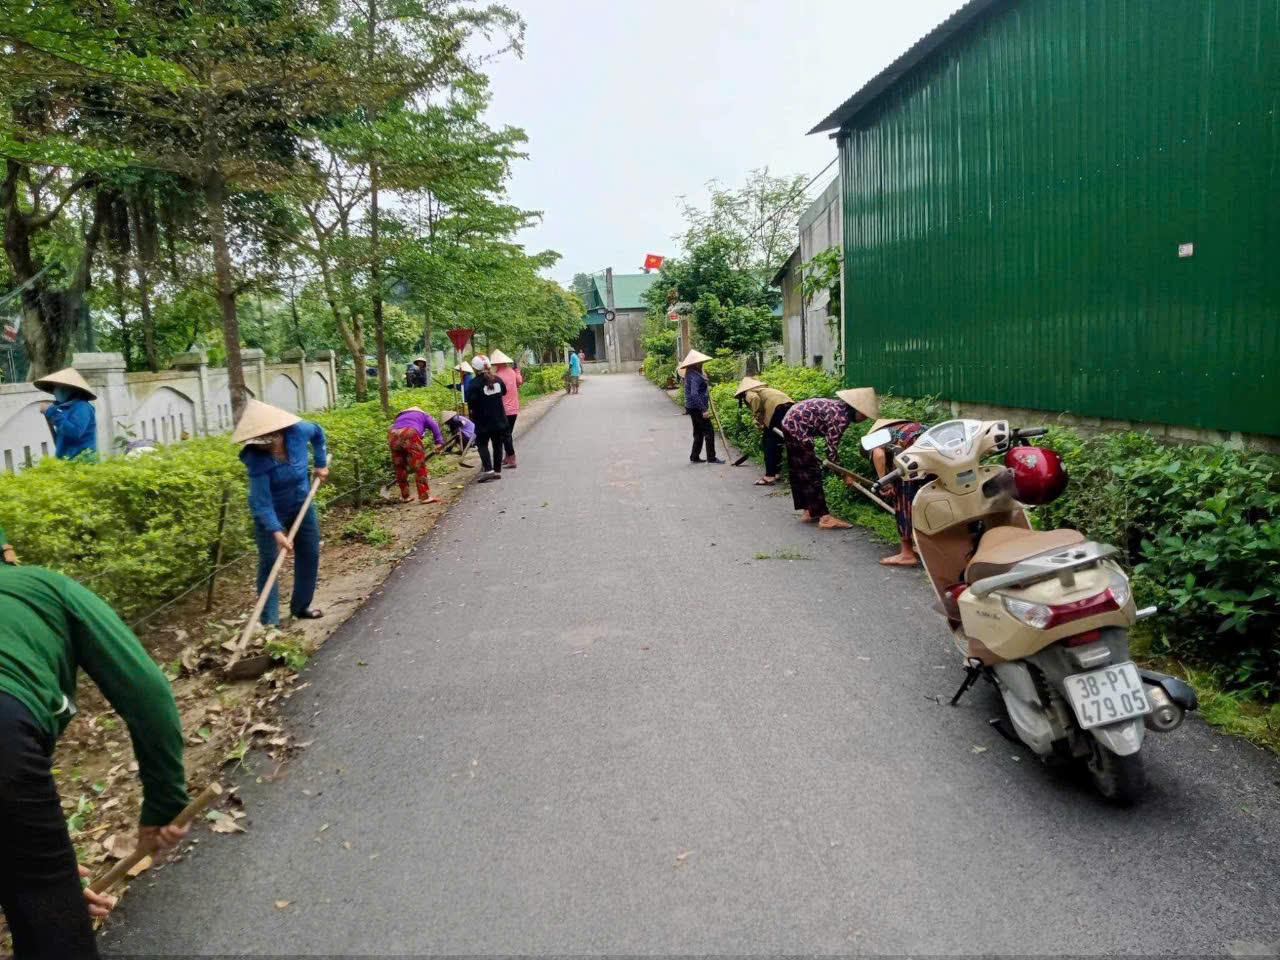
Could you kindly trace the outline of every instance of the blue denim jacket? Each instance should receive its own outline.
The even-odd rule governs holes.
[[[286,428],[283,432],[287,461],[278,461],[262,447],[247,446],[239,453],[249,472],[248,504],[255,523],[268,532],[284,531],[280,516],[292,517],[306,498],[309,489],[308,444],[313,447],[315,467],[327,467],[327,452],[324,432],[317,424],[305,420]]]

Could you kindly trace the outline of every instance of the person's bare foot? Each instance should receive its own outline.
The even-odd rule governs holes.
[[[813,523],[818,522],[818,518],[813,517],[808,510],[804,510],[799,518],[802,523]]]
[[[439,503],[442,502],[441,498],[437,496],[432,496],[427,499],[419,502],[423,504],[423,505]]]
[[[824,529],[848,529],[852,524],[828,514],[821,517],[818,521],[819,528]]]
[[[918,557],[912,552],[903,551],[898,554],[882,559],[880,563],[887,566],[914,566],[918,565]]]

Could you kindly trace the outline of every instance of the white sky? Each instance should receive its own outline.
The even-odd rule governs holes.
[[[551,274],[566,285],[574,273],[613,267],[619,272],[638,272],[645,253],[676,255],[680,194],[702,203],[710,178],[738,185],[752,168],[767,166],[777,174],[816,174],[835,154],[835,144],[824,134],[806,136],[806,131],[962,4],[960,0],[599,0],[509,0],[528,23],[525,59],[509,58],[490,67],[494,97],[489,122],[524,127],[531,158],[518,166],[510,191],[515,204],[545,212],[542,224],[519,238],[530,251],[553,248],[565,256]],[[819,190],[834,173],[834,167],[814,187]]]

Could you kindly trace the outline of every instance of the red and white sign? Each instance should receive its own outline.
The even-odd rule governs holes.
[[[16,342],[18,331],[17,326],[12,322],[6,322],[0,330],[0,335],[6,340],[10,342]]]
[[[669,320],[674,321],[679,321],[679,313],[673,311],[668,314]]]
[[[464,351],[474,331],[473,329],[467,328],[456,328],[446,330],[447,335],[458,351],[460,352]]]
[[[656,269],[660,269],[664,260],[663,256],[652,254],[647,254],[644,261],[644,270]]]

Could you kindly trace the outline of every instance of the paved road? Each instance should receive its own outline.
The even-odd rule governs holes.
[[[950,695],[961,677],[919,574],[878,567],[883,550],[858,531],[820,534],[795,522],[788,500],[752,486],[753,471],[687,463],[687,421],[640,376],[588,378],[580,396],[564,399],[521,441],[520,468],[499,483],[473,487],[368,606],[329,641],[308,669],[311,686],[292,701],[296,724],[315,739],[281,783],[243,785],[252,819],[248,835],[202,841],[199,855],[165,869],[160,883],[131,894],[106,939],[111,952],[142,954],[647,953],[1198,953],[1280,942],[1280,762],[1196,723],[1149,743],[1150,796],[1136,810],[1116,810],[1095,799],[1086,784],[1052,774],[987,728],[996,705],[983,690],[952,710],[928,698]],[[754,559],[790,547],[813,560]]]

